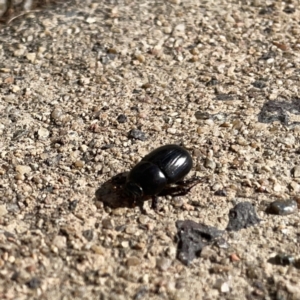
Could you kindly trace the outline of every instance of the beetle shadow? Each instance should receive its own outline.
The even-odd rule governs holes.
[[[105,182],[97,189],[95,193],[96,201],[103,202],[104,206],[107,206],[111,208],[119,208],[123,207],[132,208],[132,200],[123,193],[123,186],[125,183],[128,172],[123,172],[114,176]]]
[[[123,207],[129,208],[133,208],[139,206],[143,212],[142,205],[140,207],[139,202],[135,202],[128,196],[124,192],[124,186],[128,172],[123,172],[114,176],[105,182],[96,190],[95,195],[96,201],[101,202],[106,206],[114,209]],[[158,197],[170,195],[173,197],[185,195],[189,193],[192,187],[203,181],[203,178],[194,177],[189,180],[180,182],[179,182],[170,186],[168,186],[155,197],[148,196],[144,196],[140,203],[142,204],[146,201],[154,198],[157,200]]]

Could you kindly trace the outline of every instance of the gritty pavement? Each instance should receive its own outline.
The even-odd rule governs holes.
[[[53,4],[18,15],[0,29],[0,299],[96,299],[107,300],[178,299],[300,300],[300,233],[299,229],[300,181],[300,118],[299,82],[300,78],[300,14],[297,1],[169,0],[74,1]],[[145,214],[129,203],[122,191],[111,179],[118,174],[128,171],[151,150],[168,143],[182,144],[191,154],[195,165],[187,177],[199,176],[205,179],[184,196],[160,196],[158,213],[150,209],[150,201],[145,201]],[[178,239],[176,222],[189,220],[223,230],[223,243],[208,243],[187,266],[177,259]],[[246,201],[252,203],[260,221],[236,231],[225,230],[237,204]]]

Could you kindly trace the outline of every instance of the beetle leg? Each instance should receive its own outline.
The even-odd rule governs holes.
[[[182,183],[176,183],[178,186],[180,190],[180,187],[183,191],[181,192],[185,194],[182,195],[185,195],[190,192],[192,188],[204,180],[205,178],[197,176],[195,176],[187,180]],[[179,194],[178,196],[180,196]]]
[[[179,196],[183,196],[189,193],[194,186],[195,186],[204,180],[206,178],[197,177],[195,176],[186,181],[176,182],[176,186],[174,187],[172,187],[172,186],[165,189],[164,189],[160,195],[166,195]]]
[[[183,186],[181,185],[188,186],[192,184],[191,188],[198,184],[207,178],[205,177],[203,177],[195,176],[187,180],[183,180],[175,183],[177,184],[175,185]]]
[[[152,200],[151,209],[156,210],[157,210],[158,206],[158,196],[154,195],[156,196],[152,196]]]
[[[141,213],[145,215],[146,213],[147,215],[147,212],[143,205],[144,204],[140,204],[139,207]]]
[[[141,213],[143,214],[147,214],[147,213],[144,207],[144,201],[140,200],[136,200],[138,201],[135,201],[135,203],[139,208]]]

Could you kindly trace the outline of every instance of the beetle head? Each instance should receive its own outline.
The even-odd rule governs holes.
[[[127,181],[124,188],[126,194],[131,197],[135,200],[139,199],[139,198],[143,197],[143,191],[141,187],[137,184],[136,183],[131,181]]]

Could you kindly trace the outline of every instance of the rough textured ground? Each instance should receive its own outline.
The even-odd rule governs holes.
[[[155,0],[74,1],[25,14],[12,20],[0,33],[0,194],[0,299],[275,299],[279,300],[300,299],[300,265],[282,265],[273,262],[275,254],[286,253],[299,260],[299,212],[285,216],[267,214],[265,210],[270,202],[280,199],[299,199],[300,182],[299,135],[300,14],[296,1]],[[121,197],[108,181],[116,174],[127,171],[149,151],[165,143],[181,143],[193,154],[194,168],[190,175],[206,176],[207,180],[193,188],[190,194],[180,197],[160,197],[160,213],[153,212],[146,201],[147,215],[142,215],[138,208],[110,207],[103,204]],[[227,225],[229,211],[237,202],[252,201],[262,221],[259,225],[224,235],[229,247],[208,246],[188,268],[176,259],[175,221],[189,219],[222,229]],[[135,139],[127,134],[133,129],[142,130],[141,139]],[[220,188],[226,191],[227,197],[214,196]]]

